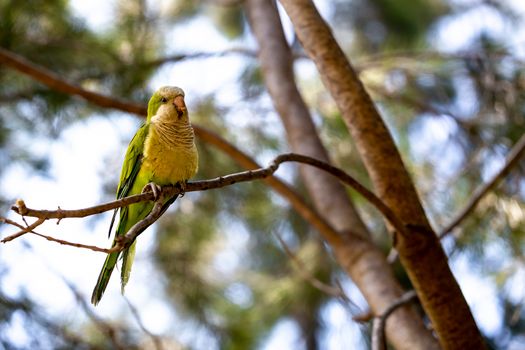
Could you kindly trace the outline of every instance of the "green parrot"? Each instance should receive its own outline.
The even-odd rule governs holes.
[[[117,193],[118,199],[135,194],[139,194],[149,185],[154,192],[159,186],[178,183],[184,186],[187,180],[196,174],[198,167],[198,155],[194,140],[194,132],[189,120],[187,109],[184,100],[184,92],[181,88],[165,86],[155,92],[149,101],[146,121],[135,134],[128,147],[122,168]],[[124,234],[138,222],[146,217],[151,211],[153,207],[153,202],[140,202],[120,209],[119,223],[116,230],[115,238]],[[92,295],[91,301],[95,306],[100,302],[121,252],[115,252],[107,255]],[[129,279],[135,251],[136,240],[126,249],[122,253],[121,284],[122,293]],[[177,196],[165,200],[163,211],[176,200]],[[117,211],[116,209],[110,227],[110,234]],[[117,244],[115,239],[113,245]]]

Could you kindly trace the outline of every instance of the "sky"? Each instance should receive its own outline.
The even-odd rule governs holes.
[[[113,116],[96,116],[67,127],[57,141],[35,140],[36,147],[51,156],[51,176],[46,178],[32,174],[19,165],[10,167],[3,179],[0,188],[6,197],[21,198],[32,208],[48,209],[60,207],[66,209],[80,208],[93,205],[108,199],[102,196],[102,178],[116,182],[127,143],[137,128],[140,121],[123,113],[111,112]],[[9,264],[9,274],[3,279],[5,292],[12,295],[28,294],[55,316],[69,315],[73,323],[85,320],[85,316],[77,311],[77,305],[73,295],[64,283],[63,278],[73,283],[88,300],[104,259],[103,253],[61,246],[30,235],[24,238],[0,246],[0,262]],[[237,102],[235,83],[230,78],[240,72],[240,57],[229,57],[190,61],[163,68],[157,73],[151,84],[152,88],[169,84],[174,80],[185,89],[190,112],[192,108],[192,97],[221,89],[219,96],[221,103],[230,104]],[[167,311],[160,298],[149,298],[153,290],[161,290],[159,282],[150,276],[155,269],[148,257],[154,238],[151,230],[141,235],[136,264],[125,296],[132,302],[141,305],[140,317],[152,333],[161,334],[172,331],[172,324],[178,324],[182,340],[191,343],[195,328]],[[481,277],[473,272],[464,258],[453,262],[453,270],[480,326],[489,333],[498,329],[501,323],[496,298],[496,291]],[[487,28],[496,33],[505,33],[506,24],[486,9],[480,9],[478,13],[443,23],[436,36],[436,45],[441,49],[453,51],[465,46],[479,28]],[[109,247],[106,231],[111,214],[106,213],[97,220],[62,220],[58,226],[55,222],[49,222],[39,228],[40,232],[72,241]],[[219,51],[240,44],[227,42],[205,19],[197,19],[169,33],[178,37],[177,43],[187,51]],[[337,303],[331,303],[324,311],[323,319],[331,325],[331,331],[325,335],[326,349],[340,349],[343,343],[356,348],[359,329],[350,319],[344,307]],[[75,0],[70,3],[74,11],[92,26],[104,30],[111,22],[114,2],[105,0],[89,1]],[[132,318],[119,291],[118,278],[113,278],[101,303],[96,309],[97,314],[108,319]],[[265,345],[265,349],[291,349],[297,347],[299,333],[292,321],[284,320],[273,330]],[[15,322],[10,332],[13,340],[24,344],[25,332],[21,322]],[[524,58],[524,27],[509,41]],[[346,286],[352,299],[363,305],[362,297],[354,287]],[[429,139],[446,137],[446,130],[440,126],[442,132],[429,135]],[[518,0],[508,2],[525,12],[523,2]],[[307,64],[302,69],[308,74],[313,74],[312,66]],[[4,227],[0,232],[3,238],[10,230]],[[197,78],[194,72],[199,72],[208,79]],[[318,1],[323,10],[328,8],[323,1]],[[285,24],[289,35],[290,23]],[[181,198],[180,205],[187,199]]]

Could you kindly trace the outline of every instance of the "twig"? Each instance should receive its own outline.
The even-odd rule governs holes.
[[[374,316],[371,310],[367,310],[363,312],[355,315],[352,318],[353,321],[360,323],[366,323],[373,319]]]
[[[451,233],[456,227],[460,225],[462,221],[468,217],[476,207],[483,197],[490,191],[495,188],[499,181],[503,179],[514,167],[525,153],[525,133],[516,143],[507,155],[504,165],[502,167],[487,183],[480,186],[474,191],[474,193],[462,210],[444,227],[438,235],[439,238],[442,239]],[[388,255],[387,260],[390,264],[394,263],[398,257],[398,252],[392,248]]]
[[[398,232],[405,232],[405,226],[382,201],[372,192],[342,170],[326,163],[304,155],[290,153],[277,156],[268,167],[231,174],[213,179],[191,182],[187,183],[185,190],[187,192],[206,190],[223,187],[237,183],[267,178],[272,175],[283,162],[297,162],[310,165],[326,171],[354,189],[378,209]],[[36,217],[43,221],[49,219],[60,219],[74,217],[83,217],[126,206],[134,203],[153,200],[153,193],[147,192],[89,208],[74,210],[37,210],[26,207],[24,201],[20,201],[11,209],[19,214],[23,212],[25,216]],[[149,216],[135,225],[126,235],[122,236],[120,243],[111,249],[122,249],[122,246],[127,247],[140,233],[160,216],[162,205],[158,201]],[[176,186],[166,186],[161,190],[164,198],[173,196],[180,193],[180,188]],[[325,233],[324,238],[332,244],[339,244],[343,238],[331,230],[330,234]],[[4,243],[17,237],[10,236],[0,241]]]
[[[192,59],[204,59],[212,57],[221,57],[226,56],[232,54],[237,54],[255,58],[257,57],[257,52],[249,49],[238,47],[228,49],[214,52],[200,52],[181,54],[176,54],[160,58],[155,59],[150,61],[144,62],[143,65],[148,66],[158,66],[167,63],[179,62]]]
[[[134,318],[142,331],[149,336],[152,340],[154,345],[157,350],[163,350],[161,339],[156,335],[147,329],[142,320],[136,307],[131,303],[127,297],[123,297],[130,310]]]
[[[114,248],[110,249],[102,248],[97,246],[89,245],[82,244],[59,239],[46,235],[33,231],[30,232],[33,234],[39,236],[46,239],[46,240],[58,243],[64,245],[91,250],[93,251],[105,253],[107,254],[112,252],[116,250]]]
[[[59,239],[33,231],[33,229],[28,230],[32,225],[26,228],[19,224],[11,220],[0,217],[0,221],[16,226],[23,229],[22,231],[16,234],[9,236],[2,240],[0,242],[5,243],[18,237],[21,236],[21,232],[25,233],[29,232],[53,242],[74,247],[92,250],[93,251],[102,252],[107,254],[122,250],[128,247],[136,238],[142,232],[159,218],[162,213],[162,203],[160,200],[155,203],[154,207],[148,216],[134,225],[125,235],[117,237],[116,243],[112,248],[108,249],[90,245],[81,244]],[[37,222],[40,220],[45,221],[45,218],[40,218]],[[63,213],[60,209],[56,212]]]
[[[72,293],[79,304],[87,316],[103,334],[107,336],[112,344],[111,348],[119,350],[128,349],[130,346],[125,347],[120,340],[119,333],[124,333],[119,326],[114,326],[95,314],[95,313],[82,294],[75,285],[53,267],[48,265],[47,261],[43,261],[43,265],[47,265],[47,269],[51,271],[60,278]],[[81,348],[96,349],[102,349],[102,346],[92,345],[88,340],[84,340],[75,335],[74,337],[66,333],[68,328],[67,327],[61,331],[65,337],[74,341],[78,341],[82,344]],[[24,310],[32,319],[35,318],[38,320],[39,316],[34,314],[24,308]],[[31,246],[25,245],[25,248],[31,251],[34,255],[38,255]],[[50,323],[51,327],[49,328],[54,328],[63,329]],[[20,224],[13,222],[14,226],[18,225]],[[53,329],[56,333],[57,329]]]
[[[231,6],[237,6],[242,4],[244,0],[208,0],[205,2],[212,4],[220,6],[228,7]]]
[[[5,243],[9,241],[13,240],[31,231],[40,225],[45,222],[46,219],[42,218],[39,218],[32,224],[24,228],[20,231],[5,238],[0,241],[0,242]],[[11,220],[7,221],[6,219],[5,223],[7,223],[11,224]],[[19,226],[16,227],[21,227],[21,225]]]
[[[286,254],[296,266],[300,277],[307,282],[313,287],[324,293],[337,299],[340,303],[347,311],[350,315],[354,313],[353,308],[357,310],[357,305],[350,299],[343,289],[339,280],[340,279],[335,278],[335,286],[333,286],[323,282],[311,274],[305,267],[304,262],[299,259],[296,254],[294,254],[286,243],[277,232],[273,231],[274,234],[282,246]]]
[[[162,215],[163,211],[163,201],[161,200],[163,196],[161,194],[161,199],[157,200],[151,212],[142,220],[141,220],[131,227],[128,232],[124,235],[118,236],[116,240],[116,244],[111,248],[112,252],[121,250],[125,249],[130,246],[139,235],[146,229],[151,225]]]
[[[362,196],[382,214],[399,233],[406,233],[406,228],[404,224],[384,202],[371,191],[361,184],[351,176],[339,168],[314,158],[302,155],[290,153],[278,156],[273,162],[279,164],[288,161],[292,161],[307,164],[316,167],[329,173],[337,178],[342,182],[352,188]]]
[[[321,281],[315,277],[304,267],[304,263],[293,253],[286,243],[282,238],[277,232],[273,232],[273,233],[280,243],[284,250],[287,256],[296,264],[298,272],[301,278],[308,282],[314,287],[328,295],[339,298],[347,302],[351,302],[348,297],[341,288],[335,287],[327,284]]]
[[[84,297],[76,287],[72,283],[62,276],[62,279],[74,295],[76,300],[80,305],[83,310],[88,317],[102,333],[106,335],[110,340],[112,344],[114,349],[122,350],[127,348],[120,340],[118,334],[118,329],[114,327],[103,319],[98,316],[86,302]]]
[[[36,80],[53,89],[69,95],[76,95],[94,103],[99,106],[119,109],[124,111],[146,116],[147,111],[145,106],[124,101],[113,98],[97,93],[86,90],[72,83],[66,81],[51,71],[41,66],[35,64],[25,58],[10,51],[0,47],[0,63],[4,64],[26,75],[30,76]]]
[[[374,318],[372,329],[372,339],[371,350],[386,350],[385,329],[387,319],[395,310],[404,305],[410,302],[417,297],[416,292],[412,290],[407,292],[401,296],[398,300],[393,303],[380,315]]]
[[[14,221],[4,217],[0,217],[0,222],[3,223],[11,225],[19,228],[23,230],[27,228],[22,225]]]
[[[525,153],[525,133],[516,143],[508,154],[504,165],[487,183],[477,188],[467,204],[465,206],[448,225],[444,227],[439,235],[440,240],[446,236],[456,227],[472,212],[483,197],[496,186],[501,179],[503,179],[518,162]]]
[[[60,244],[81,248],[87,249],[95,251],[107,253],[111,253],[110,249],[101,248],[96,246],[80,244],[81,243],[75,243],[68,241],[62,240],[36,232],[32,230],[27,233],[31,233],[46,239]],[[5,223],[25,230],[27,228],[22,225],[12,220],[0,216],[0,221]],[[4,243],[4,240],[0,241]],[[11,235],[7,238],[12,237]]]

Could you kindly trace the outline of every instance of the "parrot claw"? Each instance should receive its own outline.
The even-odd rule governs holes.
[[[177,182],[175,186],[179,188],[180,192],[179,194],[181,198],[184,197],[186,188],[186,181],[180,181],[182,182]]]
[[[153,182],[149,182],[151,183],[146,184],[142,190],[142,193],[152,192],[154,197],[154,201],[157,201],[159,198],[162,190],[160,186]]]

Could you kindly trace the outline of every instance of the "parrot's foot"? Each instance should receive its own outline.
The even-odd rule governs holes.
[[[146,184],[142,190],[142,193],[152,192],[154,197],[154,201],[157,201],[159,198],[161,194],[162,190],[160,186],[153,182],[149,182],[151,183]]]
[[[182,182],[178,182],[174,185],[181,191],[179,193],[180,197],[184,197],[186,188],[186,181],[180,181]]]

